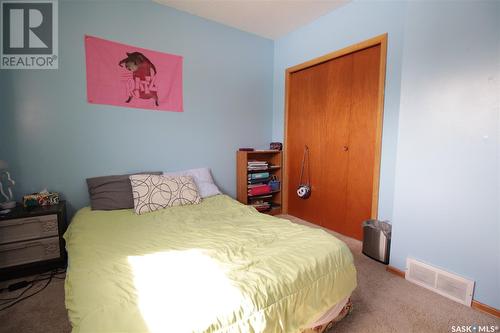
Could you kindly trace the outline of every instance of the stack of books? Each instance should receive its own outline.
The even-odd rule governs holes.
[[[266,184],[268,183],[270,179],[270,175],[269,172],[259,172],[261,173],[256,173],[248,174],[248,184]]]
[[[268,168],[268,162],[266,161],[261,161],[254,160],[246,162],[248,163],[248,169],[249,171],[260,170],[267,170]]]
[[[248,203],[260,212],[265,212],[271,210],[272,206],[272,198],[273,196],[271,186],[268,184],[271,179],[271,175],[269,171],[270,166],[269,162],[265,161],[252,160],[248,162],[247,169],[252,172],[248,172],[248,194],[250,203]]]
[[[262,212],[267,211],[271,209],[271,203],[263,200],[257,200],[250,205],[252,206],[258,210],[260,212]]]
[[[269,180],[270,180],[270,176],[269,172],[261,172],[259,173],[254,173],[248,174],[248,195],[253,196],[266,194],[272,192],[271,188],[268,184]]]

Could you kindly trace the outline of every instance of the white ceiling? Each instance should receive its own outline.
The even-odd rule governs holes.
[[[153,0],[159,3],[171,7],[248,32],[253,33],[266,38],[275,39],[280,37],[318,18],[348,2],[350,0]]]

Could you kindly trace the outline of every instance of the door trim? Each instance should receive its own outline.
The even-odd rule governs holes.
[[[379,89],[376,126],[375,152],[375,157],[373,174],[372,197],[371,218],[376,219],[378,215],[379,190],[380,176],[381,149],[384,105],[385,80],[387,51],[387,43],[388,35],[386,33],[361,42],[310,60],[300,64],[287,68],[285,72],[285,112],[284,135],[283,168],[284,173],[282,190],[283,192],[283,214],[288,214],[288,201],[289,197],[288,188],[288,183],[289,177],[287,168],[288,140],[288,135],[287,131],[288,123],[289,94],[290,78],[292,73],[323,63],[336,58],[368,48],[373,46],[380,45]]]

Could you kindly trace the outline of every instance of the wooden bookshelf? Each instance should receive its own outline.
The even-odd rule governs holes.
[[[257,150],[255,151],[237,151],[237,200],[242,203],[248,205],[254,200],[258,200],[266,196],[270,196],[269,202],[271,202],[271,209],[262,213],[274,215],[281,214],[282,197],[281,188],[279,190],[260,195],[248,195],[248,174],[263,172],[268,172],[279,180],[282,187],[282,152],[275,150]],[[268,162],[270,167],[265,170],[248,170],[248,162],[253,160]]]

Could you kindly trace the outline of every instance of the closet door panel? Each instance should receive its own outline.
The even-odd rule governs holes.
[[[348,125],[351,100],[352,56],[345,56],[306,69],[292,74],[290,81],[289,115],[287,132],[288,142],[288,151],[287,164],[289,179],[288,187],[289,199],[289,214],[299,217],[319,225],[335,230],[345,221],[346,211],[347,169],[347,154],[344,148],[348,141]],[[312,187],[311,196],[306,200],[298,198],[295,192],[300,180],[300,172],[305,144],[309,147],[309,171]]]
[[[333,230],[340,230],[345,223],[346,215],[346,203],[348,164],[348,153],[344,147],[348,146],[349,130],[348,125],[351,106],[352,82],[352,74],[353,58],[351,54],[343,57],[337,58],[328,62],[328,86],[326,106],[325,127],[325,131],[322,136],[322,140],[321,183],[324,187],[322,194],[322,204],[323,216],[325,220],[323,226]]]
[[[349,165],[347,179],[346,222],[340,232],[344,234],[362,240],[362,221],[370,218],[371,215],[375,154],[377,114],[379,86],[380,45],[353,53],[352,94],[352,102],[349,125]]]
[[[323,66],[319,65],[302,71],[291,74],[290,83],[289,117],[288,124],[288,145],[287,168],[289,177],[288,186],[288,210],[290,214],[320,225],[323,225],[320,193],[323,187],[320,181],[321,177],[321,168],[317,167],[321,164],[322,146],[322,135],[325,131],[325,111],[327,80],[328,76]],[[304,177],[309,176],[314,188],[311,196],[308,200],[299,199],[295,192],[300,182],[301,168],[305,144],[309,147],[309,170],[305,170]]]

